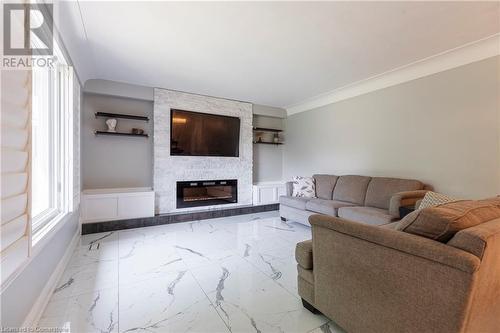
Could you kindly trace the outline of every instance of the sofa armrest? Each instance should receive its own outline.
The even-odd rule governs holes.
[[[417,257],[422,258],[454,268],[464,272],[471,273],[475,272],[478,268],[480,264],[480,259],[469,253],[436,241],[400,231],[355,222],[339,218],[321,215],[313,215],[308,219],[313,229],[313,244],[314,242],[314,228],[324,228],[365,241],[408,254]]]
[[[418,200],[422,199],[428,191],[426,190],[417,190],[411,191],[400,192],[393,195],[390,199],[389,208],[389,214],[400,219],[399,208],[403,206],[414,206]]]
[[[286,182],[285,185],[286,195],[288,196],[292,196],[293,188],[293,182],[289,181],[290,182]]]

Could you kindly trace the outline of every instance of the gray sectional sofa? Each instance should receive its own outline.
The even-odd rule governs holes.
[[[348,175],[340,176],[319,174],[314,176],[316,188],[316,198],[292,197],[292,182],[286,184],[287,196],[280,196],[280,215],[283,220],[289,220],[309,225],[308,217],[315,214],[322,214],[373,225],[384,225],[400,219],[399,210],[400,206],[412,206],[425,195],[424,184],[418,180],[378,177],[371,177],[355,175]]]

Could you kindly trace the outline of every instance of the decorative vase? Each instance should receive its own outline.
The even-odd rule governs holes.
[[[114,119],[110,119],[106,120],[106,124],[108,127],[108,132],[116,132],[116,130],[115,129],[117,124],[117,120],[113,118]]]

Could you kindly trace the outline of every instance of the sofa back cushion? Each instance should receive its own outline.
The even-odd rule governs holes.
[[[423,189],[424,185],[420,181],[407,179],[390,178],[380,177],[373,177],[368,186],[364,205],[366,206],[384,209],[389,209],[389,203],[392,196],[399,192],[419,190]]]
[[[455,234],[454,237],[446,244],[458,248],[475,255],[479,258],[482,259],[487,246],[488,240],[497,235],[500,237],[500,217],[480,224],[476,226],[462,230]],[[500,248],[496,249],[496,253],[500,253]]]
[[[500,218],[500,198],[494,198],[490,199],[477,201],[467,200],[457,201],[436,206],[417,210],[406,216],[400,223],[397,230],[421,236],[442,242],[447,242],[459,231],[476,226],[485,222]]]
[[[340,176],[335,186],[333,193],[333,200],[343,201],[360,205],[363,205],[365,200],[366,192],[369,183],[372,177],[361,176],[355,175],[348,175],[344,176]]]
[[[331,200],[333,195],[333,190],[337,181],[339,177],[334,175],[317,174],[312,176],[315,180],[316,188],[316,197],[322,199]]]

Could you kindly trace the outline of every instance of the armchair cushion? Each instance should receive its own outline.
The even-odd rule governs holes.
[[[302,266],[298,265],[297,266],[298,276],[306,281],[311,284],[314,284],[314,277],[313,270],[304,269]]]
[[[476,201],[466,200],[452,202],[433,207],[424,208],[411,213],[402,220],[397,229],[404,232],[432,239],[441,242],[448,242],[456,233],[460,231],[500,217],[500,198]]]
[[[312,240],[308,240],[301,242],[297,243],[295,252],[295,256],[296,260],[300,267],[301,267],[307,270],[312,270],[313,268],[313,259]]]
[[[322,214],[333,216],[338,216],[337,211],[340,207],[350,206],[354,206],[354,204],[338,201],[333,200],[317,199],[312,199],[306,203],[306,208],[307,210]]]
[[[392,222],[395,218],[390,215],[388,211],[383,209],[370,207],[357,207],[343,207],[339,208],[338,212],[338,216],[350,220],[360,222],[373,225],[381,225],[386,224]]]

